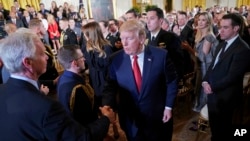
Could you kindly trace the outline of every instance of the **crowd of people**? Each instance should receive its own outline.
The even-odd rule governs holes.
[[[140,13],[131,7],[120,19],[86,19],[83,6],[78,13],[74,6],[65,2],[63,6],[58,7],[56,2],[52,1],[49,10],[40,2],[40,11],[36,12],[32,6],[27,5],[25,9],[21,8],[16,0],[10,11],[6,10],[0,2],[0,66],[1,70],[0,101],[0,113],[1,117],[0,140],[89,140],[100,141],[105,140],[110,124],[113,124],[114,131],[117,132],[116,125],[118,118],[121,128],[125,133],[127,141],[171,141],[173,132],[173,110],[178,91],[185,79],[185,75],[192,73],[196,74],[192,82],[195,87],[192,97],[193,106],[192,110],[199,113],[203,107],[207,105],[211,132],[211,140],[215,141],[232,136],[233,122],[234,112],[239,106],[242,101],[243,91],[243,78],[245,73],[250,71],[250,10],[245,5],[238,8],[228,9],[217,5],[211,8],[204,10],[197,6],[191,11],[177,11],[167,12],[156,6],[149,7],[145,13]],[[63,72],[59,72],[55,66],[56,58],[63,68]],[[56,94],[56,100],[47,95]],[[197,130],[197,126],[193,126],[192,130]],[[115,134],[116,139],[119,135]]]

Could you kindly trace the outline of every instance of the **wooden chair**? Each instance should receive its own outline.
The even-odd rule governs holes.
[[[194,87],[193,82],[192,82],[195,76],[195,74],[196,73],[193,72],[189,73],[185,75],[184,75],[183,79],[179,82],[179,86],[178,93],[176,99],[176,104],[178,108],[181,105],[179,104],[184,104],[184,106],[188,108],[188,111],[190,111],[191,107],[191,95],[194,89]]]

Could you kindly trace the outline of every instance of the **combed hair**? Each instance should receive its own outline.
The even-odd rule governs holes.
[[[67,45],[63,46],[58,50],[58,54],[57,57],[60,64],[62,65],[64,69],[69,69],[71,66],[71,62],[74,60],[78,57],[77,54],[77,49],[79,49],[81,48],[77,45],[75,45],[71,44],[73,45]]]
[[[9,71],[11,73],[16,73],[23,72],[23,71],[25,68],[22,62],[24,58],[35,58],[36,47],[34,41],[35,39],[39,40],[39,37],[35,34],[29,29],[23,28],[19,28],[16,32],[15,34],[12,34],[8,36],[8,37],[1,41],[0,46],[0,55],[3,62],[5,66]]]
[[[121,26],[119,31],[122,32],[133,32],[137,33],[137,36],[140,37],[146,38],[146,34],[144,26],[142,23],[136,20],[131,20],[124,22]]]
[[[82,27],[82,30],[84,33],[86,37],[87,35],[88,39],[87,43],[86,48],[88,52],[91,51],[95,51],[99,53],[99,57],[101,57],[105,58],[106,56],[106,54],[104,50],[104,46],[109,45],[110,45],[109,41],[105,39],[102,33],[100,26],[97,22],[92,22],[88,23]]]

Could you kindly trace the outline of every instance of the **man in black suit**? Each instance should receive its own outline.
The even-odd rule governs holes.
[[[119,22],[115,19],[109,19],[109,33],[106,38],[108,40],[109,40],[112,46],[112,49],[114,52],[122,49],[122,46],[120,37],[119,26]]]
[[[240,105],[242,99],[243,93],[243,78],[245,73],[249,71],[250,63],[250,49],[248,45],[242,40],[239,34],[243,30],[241,26],[243,22],[242,17],[237,14],[228,14],[223,16],[220,22],[220,38],[225,41],[218,45],[216,55],[212,63],[209,68],[202,84],[204,91],[208,96],[207,104],[208,106],[209,121],[212,135],[211,138],[212,141],[217,141],[223,139],[227,139],[234,136],[235,130],[231,130],[234,128],[234,124],[232,122],[234,110]]]
[[[7,20],[7,23],[11,23],[15,24],[17,28],[24,27],[23,22],[20,18],[17,17],[15,13],[11,11],[9,14],[10,20]]]
[[[192,48],[194,45],[195,36],[194,32],[193,27],[188,24],[186,23],[188,23],[188,19],[187,14],[185,11],[179,11],[177,14],[177,23],[173,28],[173,32],[177,34],[180,38],[182,42],[187,42]]]
[[[77,36],[73,30],[71,28],[70,30],[69,24],[69,20],[67,18],[63,18],[59,21],[59,25],[61,29],[60,42],[61,46],[67,45],[78,44]]]
[[[45,53],[45,47],[38,36],[28,29],[21,29],[22,31],[17,32],[8,36],[0,45],[0,55],[2,60],[6,67],[11,72],[11,76],[7,82],[0,86],[0,113],[1,117],[0,124],[1,125],[0,132],[0,140],[3,141],[26,140],[51,140],[55,141],[64,140],[77,140],[85,141],[96,140],[99,138],[105,137],[109,128],[110,121],[113,122],[115,118],[112,110],[107,107],[101,107],[100,109],[104,116],[103,116],[92,124],[85,127],[82,126],[71,118],[67,114],[62,105],[55,101],[40,93],[37,82],[39,76],[46,71],[46,65],[48,57]]]
[[[147,11],[148,22],[147,20],[147,26],[149,31],[147,35],[148,45],[156,46],[168,50],[170,58],[173,62],[177,70],[179,77],[180,79],[183,75],[183,60],[184,62],[183,53],[181,47],[181,42],[178,36],[175,34],[174,33],[163,30],[161,27],[163,20],[164,17],[162,9],[158,8],[152,8]]]

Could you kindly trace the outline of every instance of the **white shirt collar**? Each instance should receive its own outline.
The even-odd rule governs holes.
[[[31,79],[26,77],[14,74],[11,74],[10,78],[11,77],[17,79],[23,80],[30,83],[34,86],[39,90],[38,84],[37,81]]]

